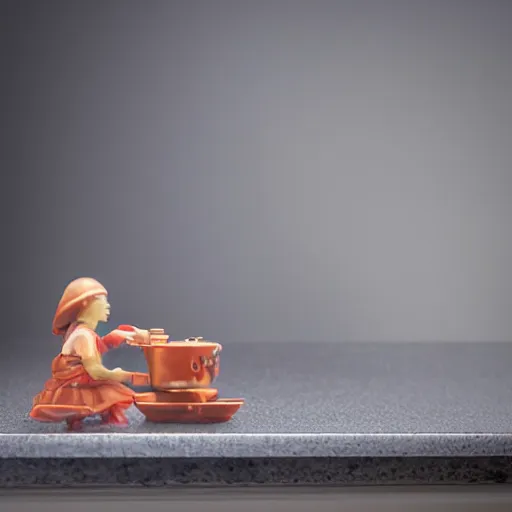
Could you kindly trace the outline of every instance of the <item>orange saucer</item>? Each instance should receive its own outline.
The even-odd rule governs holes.
[[[137,393],[134,399],[139,402],[169,403],[198,402],[209,402],[218,398],[218,390],[213,388],[200,388],[196,389],[176,389],[160,391]]]
[[[209,423],[219,423],[229,421],[232,417],[244,403],[244,399],[224,399],[216,401],[204,402],[182,402],[178,403],[174,402],[151,402],[143,399],[147,397],[136,397],[135,401],[135,405],[140,412],[145,416],[148,421],[158,423],[196,423],[200,424]]]

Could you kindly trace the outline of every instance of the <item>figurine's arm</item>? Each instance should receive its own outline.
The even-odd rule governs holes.
[[[92,379],[97,380],[111,380],[121,382],[131,382],[132,378],[132,373],[125,371],[120,368],[117,368],[113,370],[110,370],[105,367],[95,358],[88,359],[82,359],[82,363],[86,371]]]
[[[149,331],[137,328],[138,327],[122,324],[101,339],[104,345],[108,350],[119,347],[124,342],[129,340],[137,344],[142,344],[149,343]]]
[[[133,335],[136,331],[134,327],[122,325],[112,331],[103,337],[102,336],[102,340],[107,349],[113,349],[118,347]]]
[[[131,325],[122,324],[118,326],[117,330],[122,333],[124,333],[125,339],[129,339],[131,341],[136,345],[144,344],[148,344],[150,341],[150,334],[149,330],[141,329]]]
[[[96,348],[96,342],[92,337],[85,334],[79,334],[73,343],[76,354],[80,356],[83,367],[92,379],[97,380],[112,380],[120,382],[131,382],[132,374],[119,368],[112,370],[107,369],[102,363]]]

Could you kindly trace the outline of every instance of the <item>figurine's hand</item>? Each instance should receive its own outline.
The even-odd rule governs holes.
[[[114,377],[114,379],[120,382],[131,382],[132,376],[132,372],[127,372],[120,368],[116,368],[112,370],[112,373]]]
[[[127,337],[127,341],[133,344],[140,345],[144,345],[149,343],[149,330],[140,329],[135,326],[133,332],[129,333]]]

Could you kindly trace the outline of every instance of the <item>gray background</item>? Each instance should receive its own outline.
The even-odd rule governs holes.
[[[4,211],[2,340],[12,344],[12,337],[49,337],[54,309],[67,282],[81,274],[96,277],[110,289],[114,323],[134,323],[142,327],[163,327],[174,337],[201,335],[222,341],[373,340],[512,340],[511,154],[512,150],[512,4],[506,0],[356,0],[108,1],[15,1],[1,1],[3,62],[2,141]]]

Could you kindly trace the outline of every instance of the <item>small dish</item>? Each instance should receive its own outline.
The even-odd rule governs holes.
[[[238,410],[244,403],[244,399],[224,399],[216,401],[197,403],[187,402],[178,403],[152,402],[138,401],[136,398],[135,405],[140,412],[145,416],[147,421],[157,423],[196,423],[200,424],[211,423],[220,423],[229,421]]]

